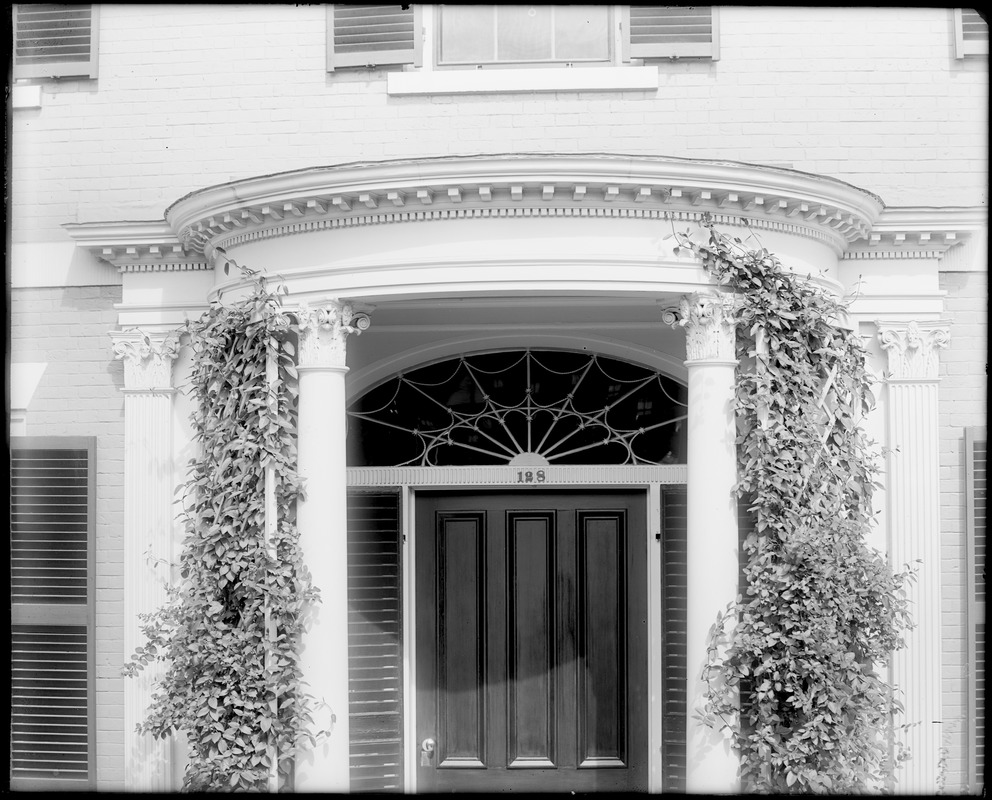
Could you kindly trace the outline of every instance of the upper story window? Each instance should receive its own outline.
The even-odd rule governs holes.
[[[12,75],[14,79],[47,78],[95,78],[97,73],[97,11],[94,5],[40,4],[16,4],[13,9],[13,38]]]
[[[606,66],[674,58],[718,59],[718,17],[713,7],[554,5],[394,5],[331,5],[328,15],[328,69],[404,65],[434,69],[482,69],[494,67]],[[425,41],[429,57],[421,57]]]
[[[987,22],[975,9],[953,9],[953,17],[955,44],[955,56],[960,59],[970,55],[987,55],[989,51],[989,30]]]
[[[608,62],[611,57],[610,9],[605,6],[445,5],[440,7],[438,65],[467,66],[494,64]]]

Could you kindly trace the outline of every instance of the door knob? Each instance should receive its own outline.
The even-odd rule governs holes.
[[[430,766],[432,756],[436,747],[436,741],[432,738],[425,738],[421,744],[421,766]]]

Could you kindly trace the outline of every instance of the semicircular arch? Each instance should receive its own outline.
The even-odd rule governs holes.
[[[391,355],[350,373],[348,383],[348,403],[396,375],[411,369],[451,358],[491,352],[496,350],[539,349],[581,352],[606,356],[638,365],[659,372],[683,385],[687,382],[688,374],[683,360],[661,351],[597,335],[542,334],[522,333],[501,334],[497,333],[432,343],[408,349]]]
[[[657,369],[583,349],[553,349],[546,347],[495,347],[491,339],[486,350],[432,359],[396,373],[354,398],[349,406],[348,452],[350,466],[403,467],[471,466],[505,464],[521,466],[598,464],[609,465],[653,465],[685,463],[684,423],[687,415],[685,386]]]

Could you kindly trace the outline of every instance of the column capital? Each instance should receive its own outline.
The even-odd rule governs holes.
[[[295,313],[299,329],[299,356],[298,367],[303,368],[336,368],[341,369],[345,368],[346,345],[347,335],[358,334],[370,328],[370,317],[366,311],[357,309],[352,303],[332,298],[322,301],[317,307],[311,307],[307,302],[302,302]]]
[[[943,320],[923,322],[888,322],[876,321],[880,345],[887,352],[889,377],[898,380],[922,381],[938,379],[938,351],[948,346],[950,340],[948,324]]]
[[[682,327],[686,334],[687,363],[701,361],[724,362],[737,362],[735,335],[736,327],[735,313],[740,301],[736,295],[724,292],[709,291],[694,293],[681,298],[678,307],[663,309],[662,320],[673,327]]]
[[[112,331],[114,359],[122,360],[124,365],[125,390],[150,391],[173,390],[172,366],[179,353],[180,346],[178,333],[172,331],[165,333],[150,333],[140,330]]]

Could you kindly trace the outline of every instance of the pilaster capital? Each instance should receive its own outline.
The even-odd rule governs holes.
[[[736,327],[735,313],[740,301],[734,294],[722,292],[698,292],[681,298],[678,307],[663,309],[662,320],[673,327],[682,327],[686,334],[687,362],[702,361],[737,362],[735,335]]]
[[[371,323],[369,315],[365,310],[356,309],[352,303],[331,297],[313,309],[307,302],[302,302],[295,313],[299,329],[299,368],[344,368],[346,360],[346,341],[349,334],[358,335],[369,328]]]
[[[880,345],[888,354],[888,372],[891,379],[924,381],[938,379],[938,351],[948,346],[950,340],[948,324],[943,321],[915,322],[888,322],[876,321]]]
[[[154,334],[138,330],[112,332],[114,358],[124,362],[125,390],[150,391],[172,390],[172,366],[179,353],[180,346],[179,335],[175,332]]]

